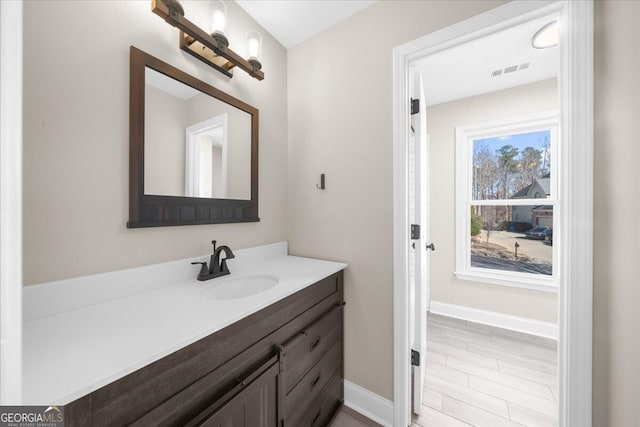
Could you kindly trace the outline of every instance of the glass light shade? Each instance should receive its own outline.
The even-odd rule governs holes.
[[[250,30],[246,32],[247,48],[247,60],[260,60],[262,56],[262,36],[258,31],[254,30]]]
[[[559,30],[558,21],[553,21],[543,26],[543,27],[535,33],[532,39],[532,46],[537,49],[543,49],[551,47],[558,45],[559,41]]]
[[[225,3],[221,0],[209,0],[209,8],[211,20],[210,29],[212,34],[221,34],[224,36],[227,22],[227,8]]]

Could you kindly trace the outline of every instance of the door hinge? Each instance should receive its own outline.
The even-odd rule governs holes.
[[[411,114],[412,115],[418,114],[420,112],[419,99],[415,99],[411,98],[410,100],[410,104]]]
[[[411,238],[412,240],[416,240],[420,239],[421,234],[420,225],[418,224],[411,224]]]
[[[412,350],[411,351],[411,365],[414,366],[420,366],[420,354],[418,351]]]

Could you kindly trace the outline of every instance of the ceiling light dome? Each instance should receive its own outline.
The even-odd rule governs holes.
[[[557,45],[559,41],[559,34],[558,21],[555,20],[545,25],[536,32],[532,38],[532,46],[537,49],[543,49],[552,47]]]

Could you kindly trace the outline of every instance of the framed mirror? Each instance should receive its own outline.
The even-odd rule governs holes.
[[[258,131],[259,117],[257,109],[132,46],[130,50],[130,161],[129,216],[127,228],[259,221],[258,212]]]

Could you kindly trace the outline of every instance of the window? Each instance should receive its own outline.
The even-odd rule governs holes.
[[[549,291],[557,290],[554,268],[557,244],[553,238],[553,230],[558,227],[558,212],[560,208],[557,191],[556,153],[558,144],[557,112],[548,112],[496,122],[456,127],[456,274],[459,279]]]

